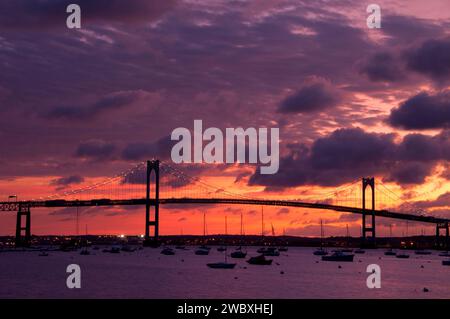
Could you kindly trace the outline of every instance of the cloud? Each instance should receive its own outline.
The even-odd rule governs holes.
[[[311,161],[314,168],[319,169],[355,169],[369,165],[376,165],[381,164],[384,159],[391,155],[394,144],[393,139],[394,135],[390,134],[372,134],[364,132],[362,129],[357,128],[355,129],[340,129],[335,131],[330,135],[326,137],[317,139],[313,144],[311,150]]]
[[[434,199],[402,203],[398,208],[399,211],[410,212],[418,213],[424,215],[432,212],[433,216],[447,218],[449,217],[450,209],[450,192],[447,192],[440,195]]]
[[[280,159],[280,171],[274,175],[262,175],[257,172],[249,179],[249,185],[263,185],[269,190],[275,187],[292,187],[306,185],[335,186],[350,182],[362,176],[380,176],[387,180],[396,182],[400,184],[418,184],[423,182],[425,178],[431,174],[433,169],[438,163],[450,160],[450,133],[446,131],[434,136],[427,136],[415,134],[405,136],[401,142],[395,143],[395,135],[391,134],[368,133],[359,128],[350,128],[346,129],[339,129],[324,137],[315,140],[308,149],[303,145],[292,145],[289,154]],[[430,152],[427,154],[419,154],[425,150]]]
[[[420,184],[425,182],[425,178],[430,175],[435,165],[435,162],[417,162],[415,161],[411,162],[404,161],[395,163],[391,166],[389,175],[383,180],[397,182],[401,184]]]
[[[339,99],[337,91],[331,88],[332,87],[324,82],[318,82],[316,83],[308,84],[299,89],[296,93],[284,99],[278,109],[278,112],[283,113],[310,113],[323,111],[326,109],[334,107],[339,103]]]
[[[290,211],[289,210],[288,208],[282,208],[278,210],[276,214],[278,215],[276,216],[288,215]]]
[[[121,154],[122,158],[126,160],[146,160],[152,158],[166,159],[170,157],[172,146],[177,142],[171,140],[170,136],[166,136],[161,138],[154,142],[144,143],[146,142],[138,143],[131,143],[125,146]]]
[[[133,91],[122,91],[109,94],[101,98],[94,103],[86,107],[74,106],[58,106],[53,108],[44,114],[46,118],[62,120],[60,119],[73,120],[88,120],[98,116],[104,113],[123,108],[130,105],[144,97],[148,93],[141,90],[137,90]]]
[[[401,80],[405,77],[399,65],[400,64],[395,58],[392,54],[386,52],[382,52],[372,55],[364,64],[361,69],[361,73],[366,74],[371,81],[376,82],[396,82]]]
[[[406,54],[407,60],[407,65],[409,69],[428,76],[435,80],[441,81],[445,79],[450,79],[450,39],[442,40],[431,39],[424,42],[417,48],[410,51]]]
[[[409,134],[404,137],[401,144],[398,145],[398,160],[410,161],[412,160],[425,162],[429,161],[440,160],[438,159],[450,160],[450,138],[449,136],[450,132],[446,131],[434,136],[430,136],[421,134]]]
[[[435,23],[435,21],[423,19],[419,16],[404,15],[396,14],[390,14],[382,16],[382,31],[387,37],[386,42],[389,46],[410,45],[419,41],[433,37],[439,36],[445,33],[445,28],[439,23]]]
[[[82,19],[82,24],[93,22],[123,23],[132,24],[154,21],[175,7],[177,1],[173,0],[128,0],[125,6],[122,0],[98,0],[94,1],[86,0],[78,0],[75,2],[71,0],[56,0],[48,1],[26,0],[15,0],[13,1],[0,1],[0,27],[3,29],[15,29],[24,30],[43,29],[53,27],[66,28],[66,9],[69,4],[75,3],[79,5],[81,9]]]
[[[398,127],[411,130],[416,129],[436,129],[448,127],[450,126],[450,91],[446,91],[431,95],[426,92],[422,92],[406,100],[399,107],[392,109],[387,122],[394,127]]]
[[[79,157],[97,159],[106,159],[111,157],[114,153],[116,149],[115,144],[103,141],[104,140],[90,140],[85,142],[80,143],[76,151],[76,156]]]
[[[433,200],[419,201],[412,204],[416,207],[424,209],[429,208],[446,207],[450,207],[450,192],[445,192],[447,193],[442,194],[435,199]]]
[[[56,179],[52,180],[49,185],[63,186],[67,186],[73,184],[79,184],[84,182],[84,178],[82,176],[76,175],[70,175],[72,176],[63,177]]]

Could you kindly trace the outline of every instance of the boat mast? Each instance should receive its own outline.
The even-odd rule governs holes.
[[[240,231],[242,237],[243,235],[243,214],[241,211],[241,218]]]
[[[205,245],[206,242],[206,212],[204,212],[203,217],[203,239]]]
[[[227,235],[227,216],[225,216],[225,235]]]
[[[261,227],[261,236],[264,237],[264,213],[263,206],[261,206],[261,214],[262,218],[261,223],[262,221],[261,225],[262,229]]]
[[[347,239],[346,237],[347,243],[347,247],[349,247],[349,239],[350,241],[349,231],[348,224],[346,224],[346,233]]]
[[[323,222],[321,218],[320,220],[320,229],[321,243],[321,247],[323,247],[323,238],[324,234],[323,229]]]
[[[225,253],[224,251],[225,259],[225,263],[227,263],[227,244],[225,241]],[[225,216],[225,235],[227,235],[227,216]]]

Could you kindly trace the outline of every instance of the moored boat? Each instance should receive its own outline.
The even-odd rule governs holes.
[[[320,248],[319,248],[313,252],[314,255],[319,256],[323,256],[328,255],[328,252],[324,249],[322,247]]]
[[[114,246],[109,249],[104,249],[103,252],[108,253],[116,253],[114,254],[120,253],[121,250],[120,247]]]
[[[328,255],[328,253],[323,247],[323,236],[324,238],[323,222],[321,218],[320,223],[320,229],[321,243],[320,248],[316,249],[313,253],[314,255],[319,256],[324,256]]]
[[[265,256],[278,256],[280,255],[279,251],[275,248],[274,247],[271,247],[267,248],[265,252],[261,253]]]
[[[166,255],[175,255],[175,251],[171,248],[168,247],[164,248],[161,252],[161,254]]]
[[[247,252],[244,252],[242,249],[242,247],[237,248],[234,252],[233,252],[229,255],[233,258],[245,258],[247,254]]]
[[[195,251],[195,255],[209,255],[209,249],[204,249],[200,248],[196,250]]]
[[[210,268],[217,269],[233,269],[236,265],[236,263],[218,262],[216,263],[209,263],[206,265]]]
[[[448,260],[444,260],[442,261],[442,265],[449,266],[450,266],[450,259]]]
[[[423,250],[416,250],[415,253],[417,255],[430,255],[431,253],[431,251]]]
[[[410,256],[408,254],[402,253],[398,253],[400,254],[396,254],[396,258],[404,259],[408,259]]]
[[[322,256],[322,260],[325,261],[336,261],[349,262],[353,262],[354,256],[353,254],[348,254],[341,251],[337,251],[332,254],[333,255],[326,256]]]
[[[80,253],[80,255],[90,255],[90,252],[86,247],[82,249]]]
[[[247,254],[247,253],[240,250],[237,250],[233,252],[229,255],[233,258],[245,258]]]
[[[251,258],[247,260],[247,263],[254,265],[271,265],[273,260],[271,259],[266,259],[264,255],[259,255],[255,257],[251,257]]]
[[[389,256],[396,256],[396,252],[391,249],[390,249],[386,251],[385,250],[384,255]]]

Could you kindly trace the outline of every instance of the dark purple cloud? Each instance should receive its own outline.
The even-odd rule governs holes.
[[[84,142],[80,143],[76,151],[76,156],[86,158],[94,159],[98,160],[102,160],[110,158],[114,153],[117,147],[112,143],[107,142],[100,140],[91,140]]]
[[[303,145],[291,146],[291,152],[287,156],[280,158],[280,171],[274,175],[262,175],[257,172],[250,178],[249,185],[264,185],[269,190],[275,187],[292,187],[306,185],[335,186],[354,181],[363,176],[375,175],[380,176],[385,180],[396,182],[402,185],[417,184],[423,183],[426,177],[430,175],[433,169],[438,163],[450,161],[450,134],[446,131],[432,137],[415,134],[406,136],[400,143],[395,143],[393,134],[386,134],[368,133],[359,128],[338,129],[326,137],[320,138],[313,142],[310,148],[305,149]],[[431,152],[428,154],[419,154],[425,150]]]
[[[419,43],[425,39],[445,34],[444,29],[441,25],[433,21],[422,18],[418,16],[388,14],[382,16],[382,31],[387,37],[387,44],[391,47],[402,45],[410,45],[415,43]]]
[[[370,57],[364,64],[361,69],[362,73],[367,75],[370,80],[376,82],[396,82],[402,80],[405,76],[401,68],[400,63],[392,54],[385,52],[380,52]]]
[[[412,204],[408,204],[418,209],[428,209],[441,208],[450,207],[450,192],[446,192],[446,193],[440,195],[435,199],[429,200],[417,201]],[[448,214],[450,211],[448,210],[447,211]]]
[[[73,3],[77,4],[81,7],[82,19],[82,26],[84,21],[99,21],[111,23],[139,23],[152,21],[156,19],[173,8],[176,4],[177,0],[154,0],[150,1],[142,0],[130,0],[125,3],[120,0],[98,0],[94,1],[86,0],[79,0],[75,1],[67,0],[54,0],[50,1],[28,0],[17,0],[11,1],[8,0],[0,2],[0,28],[5,29],[33,29],[38,30],[43,28],[56,27],[65,28],[67,15],[66,10],[68,5]]]
[[[74,184],[79,184],[84,182],[84,178],[82,176],[76,175],[70,175],[72,176],[63,177],[53,180],[52,180],[50,184],[52,185],[61,186],[66,186]]]
[[[432,95],[426,92],[422,92],[408,99],[398,107],[392,110],[388,119],[389,124],[395,127],[399,127],[405,129],[435,129],[448,127],[450,124],[450,93],[447,91]]]
[[[312,164],[315,169],[355,169],[362,168],[369,166],[382,164],[383,160],[391,156],[394,148],[393,135],[385,134],[369,134],[360,129],[341,129],[336,131],[324,138],[320,138],[314,142],[311,148],[310,158]]]
[[[412,70],[431,77],[436,80],[450,79],[450,39],[442,40],[433,40],[426,40],[422,45],[417,48],[410,51],[406,54],[408,67]]]
[[[110,112],[128,106],[142,98],[146,93],[140,90],[135,91],[131,91],[115,92],[107,95],[101,98],[93,104],[86,106],[57,106],[48,111],[44,116],[51,119],[60,120],[91,120],[105,112]]]
[[[400,160],[406,160],[404,161],[414,160],[422,162],[428,162],[441,159],[450,160],[450,140],[448,131],[445,131],[435,136],[431,136],[420,134],[409,134],[404,137],[401,144],[398,145],[397,156]]]
[[[278,112],[283,113],[309,113],[323,111],[328,108],[332,108],[338,104],[340,99],[336,90],[331,89],[329,85],[320,82],[316,83],[308,84],[304,86],[294,94],[286,98],[281,104],[278,109]]]
[[[425,182],[425,178],[430,175],[435,165],[435,162],[429,162],[407,161],[402,161],[390,164],[392,165],[389,170],[389,175],[383,179],[386,181],[398,182],[402,184],[421,184]]]
[[[169,159],[172,147],[176,142],[171,140],[170,136],[161,138],[154,142],[131,143],[127,145],[123,150],[121,155],[123,159],[128,160],[136,161],[137,160],[147,160],[153,158],[165,159]]]

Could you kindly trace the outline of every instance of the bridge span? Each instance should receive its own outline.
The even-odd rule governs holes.
[[[375,217],[381,217],[426,223],[436,224],[436,240],[437,246],[447,248],[448,244],[450,219],[441,218],[422,214],[412,214],[375,209],[375,177],[362,178],[362,189],[361,208],[329,204],[323,201],[309,202],[294,200],[254,199],[238,195],[234,198],[212,198],[198,197],[160,198],[160,160],[153,160],[146,163],[146,192],[144,198],[118,199],[105,198],[82,200],[71,200],[61,199],[0,202],[0,211],[7,212],[17,212],[16,238],[16,246],[24,246],[29,245],[31,237],[31,208],[83,207],[120,206],[138,205],[145,206],[145,239],[144,244],[153,245],[158,244],[159,230],[159,205],[182,204],[212,205],[214,204],[292,207],[333,211],[358,214],[362,215],[362,242],[365,243],[368,237],[375,243],[376,229]],[[371,195],[370,199],[371,207],[366,207],[366,188],[370,188]],[[441,243],[440,230],[445,230],[445,242]],[[154,173],[154,181],[149,177]],[[23,223],[23,217],[25,217],[25,223]],[[154,211],[149,210],[153,207]]]
[[[250,199],[211,198],[210,198],[168,198],[159,200],[159,205],[181,204],[203,204],[207,205],[220,204],[250,205],[265,206],[293,207],[335,211],[340,212],[363,214],[368,213],[361,208],[334,205],[322,203],[311,203],[292,200],[272,200]],[[19,211],[19,206],[34,208],[53,208],[76,207],[116,206],[145,206],[148,201],[144,198],[139,199],[130,199],[126,200],[104,199],[80,200],[58,200],[36,201],[10,202],[0,202],[0,211]],[[440,218],[431,216],[402,213],[385,210],[373,210],[373,214],[377,217],[381,217],[435,224],[440,223],[449,223],[450,219]],[[156,203],[156,199],[150,199],[148,203],[153,207]]]

